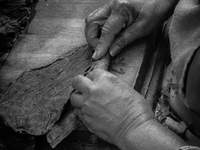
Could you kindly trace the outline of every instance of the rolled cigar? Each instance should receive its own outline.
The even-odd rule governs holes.
[[[86,77],[88,73],[92,71],[92,70],[97,68],[102,69],[107,71],[109,67],[110,63],[110,56],[108,52],[105,56],[98,60],[94,61],[92,61],[92,65],[86,69],[84,74]]]
[[[93,69],[97,68],[105,70],[108,70],[110,62],[110,56],[108,52],[104,57],[99,60],[95,61],[92,63],[92,67]]]

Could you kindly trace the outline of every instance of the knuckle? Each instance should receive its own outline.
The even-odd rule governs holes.
[[[86,100],[83,104],[81,111],[82,109],[83,118],[85,113],[86,115],[87,113],[91,107],[91,100]]]
[[[90,23],[94,22],[96,16],[95,13],[97,12],[92,12],[92,13],[88,15],[85,19],[85,23],[88,24],[92,24]]]
[[[135,7],[130,7],[133,6],[129,4],[131,3],[127,0],[124,0],[120,1],[118,0],[117,4],[115,5],[114,10],[116,13],[124,19],[124,22],[128,23],[126,24],[131,24],[129,23],[133,22],[134,18],[133,20],[134,17],[132,16],[135,16],[136,11]]]
[[[102,72],[101,77],[102,79],[109,80],[114,80],[118,79],[118,77],[111,73],[107,71],[103,71],[105,72]]]
[[[109,78],[113,75],[112,74],[106,71],[102,71],[104,72],[101,72],[101,78]]]
[[[105,72],[101,72],[100,76],[101,80],[102,78],[106,78],[106,73]]]
[[[110,34],[111,34],[111,29],[107,26],[103,26],[101,31],[102,35],[102,36],[106,36]]]
[[[79,80],[81,75],[78,75],[74,77],[72,82],[74,83],[72,84],[76,84]]]
[[[91,85],[88,89],[89,93],[92,94],[90,93],[95,93],[97,90],[97,86],[93,84],[94,85]]]
[[[117,0],[117,2],[115,4],[114,10],[115,10],[123,14],[124,14],[124,11],[128,10],[130,7],[130,2],[127,0]]]
[[[82,75],[79,75],[75,76],[75,81],[79,81],[83,76]]]
[[[99,74],[99,75],[105,70],[103,70],[99,68],[96,68],[91,72],[97,75]]]
[[[96,13],[97,12],[92,12],[92,13],[88,15],[85,19],[86,26],[87,25],[92,24],[96,19],[97,18]]]
[[[128,39],[125,37],[120,37],[122,38],[118,38],[116,42],[116,46],[117,45],[121,48],[125,47],[128,43]]]
[[[105,15],[102,13],[104,9],[105,6],[106,8],[106,5],[102,5],[104,6],[100,7],[92,12],[92,13],[89,14],[85,20],[85,22],[89,24],[97,20],[98,20],[99,16],[100,17]]]
[[[87,26],[91,20],[89,19],[89,15],[86,19],[85,17],[85,22]]]

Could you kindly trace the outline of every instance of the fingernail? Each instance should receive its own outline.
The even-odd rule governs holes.
[[[116,55],[120,49],[120,47],[119,46],[115,46],[110,50],[110,54],[112,57]]]
[[[95,51],[92,57],[94,60],[98,59],[98,57],[101,46],[100,47],[99,43],[95,49]]]
[[[97,52],[96,50],[92,56],[93,59],[96,59],[97,55],[98,55]]]

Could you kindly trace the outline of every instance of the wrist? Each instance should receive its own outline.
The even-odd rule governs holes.
[[[162,4],[161,4],[163,8],[165,7],[168,9],[166,10],[169,15],[171,15],[173,12],[175,8],[179,1],[180,0],[159,0],[157,1],[161,1]]]
[[[130,149],[137,150],[145,150],[152,149],[156,150],[165,149],[175,150],[181,147],[182,146],[187,145],[182,139],[165,127],[160,124],[156,119],[152,119],[148,120],[136,128],[133,128],[129,130],[123,138],[119,139],[118,143],[117,144],[118,147],[123,150],[132,150]]]
[[[163,21],[166,21],[173,13],[175,8],[179,1],[180,0],[154,0],[154,3],[158,4],[157,5],[156,10],[157,8],[158,14],[163,14],[163,18],[162,16]]]
[[[147,112],[140,115],[138,115],[134,121],[130,122],[125,122],[127,123],[123,125],[123,129],[119,130],[116,134],[114,138],[113,144],[117,145],[120,149],[127,149],[125,148],[126,146],[125,141],[130,141],[128,140],[130,135],[132,135],[132,133],[136,133],[141,131],[142,129],[143,131],[143,126],[147,126],[151,121],[152,120],[156,119],[155,118],[153,114],[153,112],[150,107],[148,108],[147,106],[146,111]]]
[[[149,120],[148,120],[136,128],[134,127],[130,128],[118,141],[116,145],[122,150],[126,150],[130,149],[130,150],[133,149],[135,150],[136,149],[135,144],[132,143],[135,143],[135,138],[138,138],[136,137],[141,136],[140,133],[142,130],[151,124],[152,120],[153,120],[155,119],[151,119]],[[129,148],[131,147],[131,149]],[[130,144],[131,143],[133,144]]]

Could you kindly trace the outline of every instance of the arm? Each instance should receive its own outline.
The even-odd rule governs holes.
[[[151,120],[150,120],[141,125],[139,128],[131,130],[127,133],[123,139],[119,139],[119,142],[117,142],[118,147],[123,150],[151,150],[149,149],[158,150],[177,150],[181,147],[187,145],[181,138],[172,132],[167,128],[162,125],[154,119],[153,119]]]

